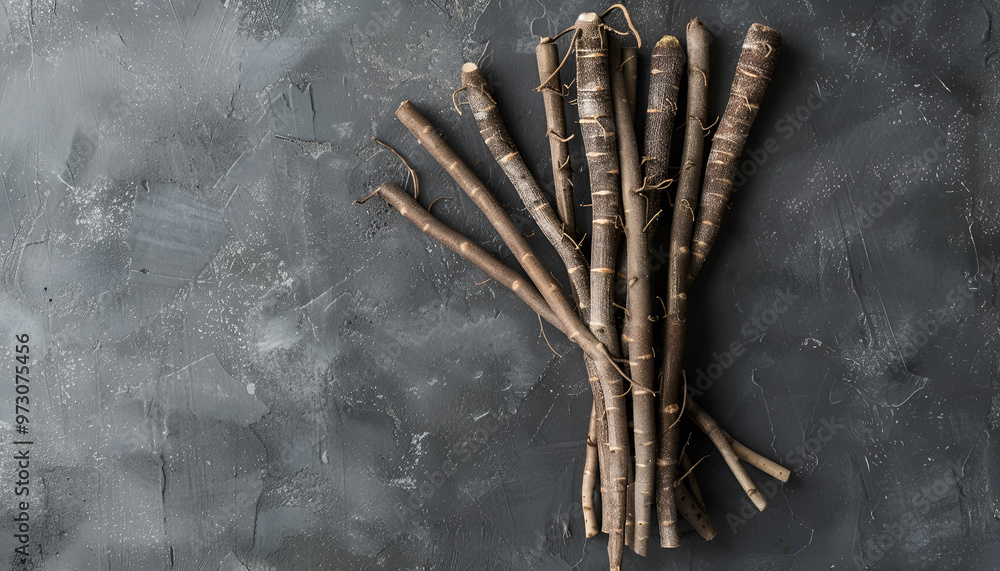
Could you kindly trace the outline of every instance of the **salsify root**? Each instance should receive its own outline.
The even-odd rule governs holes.
[[[593,215],[591,261],[591,311],[590,326],[596,337],[616,356],[620,354],[613,306],[616,259],[619,234],[617,224],[620,208],[620,187],[615,124],[609,86],[609,55],[606,28],[599,16],[593,12],[581,14],[574,25],[576,49],[578,109],[580,126],[588,163]],[[620,378],[611,378],[603,384],[609,428],[609,438],[620,437],[609,444],[612,466],[609,475],[610,486],[602,520],[603,530],[609,534],[608,551],[611,571],[620,569],[624,543],[624,530],[626,517],[627,469],[631,456],[624,396],[625,390]]]
[[[671,152],[673,129],[678,108],[679,86],[685,62],[684,50],[675,36],[663,36],[654,47],[650,58],[651,62],[644,142],[644,192],[650,201],[647,209],[650,220],[645,231],[652,239],[662,217],[657,215],[661,202],[661,195],[671,182],[668,171],[668,162]]]
[[[553,246],[564,264],[583,319],[589,313],[588,300],[590,296],[590,287],[587,274],[589,268],[583,253],[569,235],[564,231],[563,222],[554,210],[529,169],[500,117],[497,102],[489,93],[486,78],[475,63],[467,63],[462,66],[461,75],[462,87],[468,96],[468,102],[485,143],[496,161],[507,176],[542,233]]]
[[[710,37],[708,31],[696,17],[687,25],[688,79],[688,101],[682,164],[671,223],[665,352],[660,399],[660,451],[658,459],[658,494],[657,501],[661,547],[679,547],[679,537],[676,528],[676,514],[672,493],[672,484],[676,477],[679,454],[679,427],[676,421],[681,409],[681,375],[685,345],[687,290],[687,264],[704,147],[704,126],[707,115],[707,86],[709,66],[708,49]]]
[[[549,142],[553,179],[557,208],[565,233],[575,239],[578,235],[576,222],[572,175],[568,146],[569,139],[563,101],[565,96],[558,68],[559,61],[558,46],[549,38],[543,38],[536,49],[536,58],[542,93],[546,119],[546,135]]]
[[[735,439],[726,431],[722,430],[723,435],[729,443],[737,457],[767,474],[782,482],[786,482],[791,474],[790,470],[750,449]]]
[[[772,75],[782,43],[781,35],[776,30],[756,22],[750,28],[746,36],[736,70],[728,103],[713,139],[705,174],[705,181],[698,210],[698,221],[692,242],[692,257],[688,270],[688,281],[692,282],[701,269],[708,254],[717,237],[725,212],[729,205],[738,161]]]
[[[621,66],[616,64],[620,53],[615,38],[608,38],[611,45],[611,89],[617,135],[617,149],[621,174],[621,198],[624,214],[627,259],[626,292],[627,297],[623,341],[627,348],[633,404],[635,462],[632,498],[634,521],[634,538],[630,546],[639,555],[646,556],[654,494],[656,447],[655,406],[655,374],[653,343],[652,298],[649,265],[649,249],[648,236],[644,231],[647,219],[646,200],[640,193],[642,178],[638,148],[633,122],[634,112],[628,100],[627,80]]]

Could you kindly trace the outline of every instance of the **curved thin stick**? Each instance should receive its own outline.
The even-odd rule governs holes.
[[[414,182],[414,193],[413,195],[414,199],[419,199],[419,181],[416,172],[398,152],[391,146],[378,139],[373,137],[373,141],[377,142],[380,145],[390,150],[395,155],[396,155],[408,170]]]
[[[627,8],[622,4],[614,4],[607,9],[601,16],[601,18],[605,17],[608,13],[617,8],[622,12],[626,20],[628,26],[632,33],[637,38],[637,47],[641,48],[641,37],[634,26]],[[628,35],[622,33],[615,31],[621,35]]]

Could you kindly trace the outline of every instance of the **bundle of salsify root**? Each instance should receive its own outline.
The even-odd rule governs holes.
[[[679,547],[678,513],[706,540],[717,535],[693,473],[694,468],[680,436],[684,416],[706,434],[754,505],[762,511],[767,503],[740,461],[784,482],[791,472],[739,443],[687,395],[682,373],[688,291],[714,243],[730,201],[737,164],[782,47],[779,32],[761,24],[752,24],[744,41],[727,105],[716,126],[706,164],[703,151],[708,133],[709,33],[696,17],[687,26],[685,47],[673,35],[661,38],[651,52],[645,130],[641,140],[635,128],[639,36],[625,8],[616,4],[604,14],[584,13],[561,35],[539,41],[537,62],[551,154],[555,207],[530,171],[502,121],[484,73],[472,62],[461,66],[461,85],[452,97],[456,110],[467,104],[489,150],[514,187],[538,227],[565,265],[570,287],[567,293],[540,261],[498,200],[410,101],[403,101],[395,114],[487,217],[524,272],[520,273],[440,221],[418,202],[419,186],[413,169],[414,195],[387,181],[360,203],[377,194],[420,229],[503,284],[541,317],[581,347],[593,397],[582,485],[582,504],[587,538],[607,532],[610,569],[620,570],[625,545],[645,557],[654,517],[661,547]],[[591,189],[592,227],[586,235],[577,227],[569,145],[564,104],[573,89]],[[670,223],[667,291],[655,297],[650,280],[650,240],[659,222]],[[687,69],[687,95],[680,172],[668,166],[683,70]],[[563,85],[560,71],[570,55],[576,55],[575,89]],[[619,32],[602,21],[616,7],[624,14],[630,33]],[[567,53],[560,63],[556,38],[569,33]],[[638,47],[622,47],[616,36],[633,36]],[[654,350],[655,327],[663,327],[661,351]],[[625,292],[625,308],[616,305],[616,289]],[[600,486],[600,511],[595,505],[595,487]],[[660,193],[672,191],[673,200],[661,200]],[[589,234],[589,257],[583,247]]]

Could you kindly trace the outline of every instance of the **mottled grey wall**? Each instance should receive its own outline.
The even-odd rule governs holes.
[[[549,337],[558,359],[539,336],[537,318],[500,286],[429,240],[379,200],[351,205],[386,178],[403,182],[407,171],[371,137],[393,143],[421,174],[423,204],[441,196],[433,212],[511,261],[484,219],[392,116],[400,101],[412,98],[509,206],[527,235],[532,225],[482,144],[472,119],[450,108],[460,63],[476,60],[490,78],[508,124],[538,175],[549,175],[533,46],[599,5],[527,0],[376,2],[320,0],[17,1],[0,11],[0,172],[5,200],[0,202],[0,335],[6,380],[0,381],[0,558],[17,569],[251,569],[606,569],[605,540],[584,540],[578,495],[590,398],[578,349],[552,331]],[[767,512],[755,514],[716,454],[697,469],[720,537],[709,544],[688,532],[680,549],[626,557],[626,569],[994,569],[1000,567],[1000,472],[995,430],[1000,418],[996,252],[1000,242],[998,45],[992,25],[996,0],[642,2],[627,4],[648,46],[698,15],[714,33],[710,115],[723,109],[743,34],[754,20],[778,28],[786,40],[779,67],[748,144],[746,171],[720,239],[691,297],[688,381],[704,407],[747,444],[795,469],[791,481],[778,487],[752,472],[771,498]],[[15,556],[17,438],[30,438],[30,560]],[[15,435],[15,335],[30,335],[30,434]],[[693,435],[693,455],[713,452],[704,436]],[[557,261],[538,234],[532,239],[552,268]]]

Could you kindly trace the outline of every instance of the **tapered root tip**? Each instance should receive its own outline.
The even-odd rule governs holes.
[[[462,73],[469,73],[477,71],[479,68],[475,63],[469,62],[462,65],[461,69]]]

